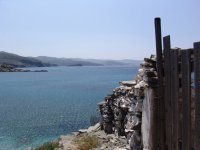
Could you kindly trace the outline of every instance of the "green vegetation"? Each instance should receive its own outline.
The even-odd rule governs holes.
[[[35,150],[54,150],[59,148],[59,142],[57,141],[55,142],[49,142],[45,143],[41,146],[36,148]]]
[[[78,150],[90,150],[90,149],[98,147],[100,144],[100,143],[97,137],[93,135],[93,136],[88,135],[84,135],[80,137],[79,137],[74,141],[76,146]]]

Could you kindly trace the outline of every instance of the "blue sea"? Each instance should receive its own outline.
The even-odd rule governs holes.
[[[118,86],[118,82],[122,80],[129,80],[133,79],[137,72],[138,68],[136,67],[49,67],[47,68],[40,68],[38,69],[45,69],[49,72],[30,72],[0,73],[0,150],[23,150],[32,148],[42,144],[42,143],[56,139],[61,135],[76,131],[81,128],[87,128],[90,124],[90,116],[98,116],[97,103],[103,100],[106,95],[112,92],[112,89]],[[33,70],[38,68],[32,68]]]

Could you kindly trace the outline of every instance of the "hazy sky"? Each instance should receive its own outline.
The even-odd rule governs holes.
[[[48,56],[65,57],[97,58],[106,59],[124,59],[128,58],[133,59],[143,59],[143,57],[148,56],[152,53],[155,53],[154,18],[159,16],[162,20],[162,30],[163,35],[171,34],[172,43],[172,47],[188,48],[193,46],[193,42],[200,41],[200,0],[0,0],[0,50],[19,54],[25,56],[39,56],[44,55]]]

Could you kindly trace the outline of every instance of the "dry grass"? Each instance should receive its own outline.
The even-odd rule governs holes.
[[[74,142],[78,150],[90,150],[90,149],[98,147],[100,144],[100,143],[97,137],[93,135],[92,136],[90,135],[84,135],[80,137],[77,138],[77,140],[76,138]]]
[[[36,148],[35,150],[54,150],[59,148],[59,142],[57,141],[55,142],[49,142],[45,143],[41,146]]]

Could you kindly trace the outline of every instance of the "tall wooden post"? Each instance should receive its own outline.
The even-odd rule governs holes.
[[[158,145],[159,149],[165,150],[164,149],[164,137],[165,133],[164,124],[165,126],[164,113],[165,107],[164,103],[164,99],[163,82],[163,62],[162,47],[162,43],[161,26],[161,19],[159,18],[155,18],[155,28],[156,46],[157,64],[158,82],[158,123],[158,143],[159,141]]]
[[[165,109],[165,129],[166,137],[165,141],[166,146],[165,149],[168,150],[172,150],[172,108],[171,103],[172,105],[171,96],[171,62],[170,56],[171,46],[170,37],[169,35],[163,38],[163,42],[164,52],[163,50],[164,56],[164,77],[165,75],[164,82],[164,91]]]
[[[189,49],[187,50],[182,50],[182,57],[181,61],[182,65],[182,90],[183,108],[183,129],[182,134],[183,132],[183,137],[182,144],[183,150],[190,150],[191,148],[191,64],[190,55],[191,53]]]
[[[171,112],[172,130],[172,149],[169,150],[178,150],[178,146],[179,142],[178,138],[179,136],[179,126],[178,128],[179,119],[178,114],[179,116],[179,104],[178,106],[179,100],[179,71],[178,67],[179,61],[179,51],[178,49],[174,49],[170,51],[170,61],[171,69],[170,67],[171,79],[170,97],[171,101],[171,108],[172,114]]]
[[[200,148],[200,42],[196,42],[198,43],[194,43],[194,69],[195,85],[195,139],[194,137],[195,141],[195,150],[199,150]]]

